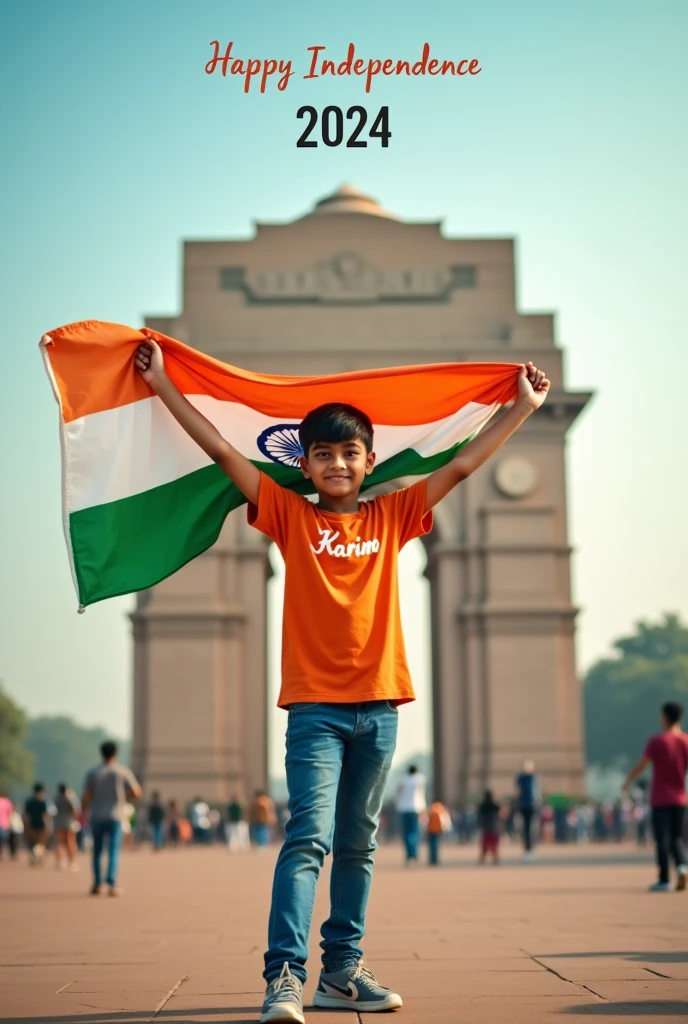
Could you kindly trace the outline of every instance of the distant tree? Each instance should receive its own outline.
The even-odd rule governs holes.
[[[0,788],[11,789],[15,784],[28,782],[32,775],[32,757],[23,746],[26,732],[26,716],[23,710],[15,704],[5,692],[0,682]]]
[[[668,700],[680,701],[688,709],[688,629],[675,614],[666,613],[659,623],[638,622],[632,635],[617,639],[612,646],[618,653],[616,657],[599,660],[589,669],[584,682],[586,740],[588,763],[608,768],[627,766],[641,754],[648,736],[659,729],[660,706]]]
[[[61,781],[80,792],[86,771],[100,761],[99,747],[103,741],[115,738],[100,727],[83,727],[67,716],[44,716],[29,720],[26,746],[34,755],[36,777],[45,783],[50,794]],[[129,743],[117,740],[119,748],[119,759],[124,763],[128,763],[129,753]]]

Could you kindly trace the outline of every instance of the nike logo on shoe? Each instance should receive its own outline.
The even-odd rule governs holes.
[[[358,989],[350,980],[345,989],[333,983],[320,980],[318,988],[325,994],[331,995],[336,992],[345,998],[353,1001],[358,999]]]

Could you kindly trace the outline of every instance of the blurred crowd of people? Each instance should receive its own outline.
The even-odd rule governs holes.
[[[407,867],[419,863],[421,846],[426,845],[428,866],[440,865],[443,842],[477,845],[479,863],[499,863],[500,843],[522,843],[524,860],[533,860],[535,843],[621,843],[630,839],[643,846],[654,836],[661,878],[651,888],[672,892],[668,877],[670,857],[675,860],[678,890],[685,888],[688,874],[684,849],[688,820],[685,810],[685,775],[688,768],[688,738],[679,727],[683,707],[670,701],[662,709],[663,732],[651,738],[641,759],[628,776],[620,797],[611,802],[576,802],[562,797],[545,799],[533,760],[526,760],[514,779],[513,796],[500,802],[488,788],[480,801],[451,809],[437,799],[428,804],[426,778],[416,765],[410,765],[401,780],[393,803],[383,808],[377,839],[383,843],[401,838]],[[56,868],[78,870],[77,850],[92,849],[94,895],[101,890],[101,857],[107,848],[108,862],[106,883],[112,896],[120,893],[116,881],[120,845],[136,847],[149,841],[154,851],[186,844],[226,844],[233,853],[254,847],[263,851],[271,841],[283,842],[289,818],[288,806],[276,804],[266,791],[256,791],[247,807],[235,796],[226,806],[212,805],[199,795],[183,807],[175,798],[164,801],[158,791],[143,801],[141,787],[129,768],[118,763],[116,743],[106,742],[101,747],[102,763],[87,774],[80,797],[65,783],[59,784],[52,798],[38,781],[21,811],[0,791],[0,860],[7,850],[13,859],[25,844],[31,866],[43,863],[47,850],[53,849]],[[647,785],[637,780],[648,765],[653,765],[652,789],[648,799]]]
[[[488,789],[482,800],[452,809],[437,801],[426,804],[426,778],[413,764],[401,780],[394,805],[387,806],[381,818],[379,838],[382,843],[402,838],[407,862],[417,861],[422,839],[428,846],[428,863],[438,864],[441,837],[460,845],[477,844],[480,859],[498,858],[499,841],[523,842],[525,855],[531,853],[535,841],[547,843],[600,843],[634,841],[643,846],[651,839],[650,810],[642,787],[627,797],[606,803],[587,802],[576,806],[559,807],[542,800],[530,764],[522,775],[533,778],[532,789],[518,775],[516,795],[499,803]],[[285,804],[276,804],[268,794],[258,790],[246,806],[235,797],[225,806],[209,803],[199,795],[183,807],[176,799],[164,800],[154,791],[148,801],[126,802],[122,819],[123,846],[133,848],[149,842],[154,850],[194,843],[202,844],[225,843],[232,852],[265,847],[272,841],[282,841],[290,812]],[[60,784],[51,798],[42,783],[37,783],[22,809],[15,806],[5,793],[0,793],[0,859],[6,852],[14,858],[23,846],[28,850],[30,864],[41,863],[49,849],[54,852],[56,868],[78,870],[77,851],[91,848],[93,841],[88,812],[82,809],[79,795],[65,783]]]
[[[154,850],[192,843],[206,844],[224,843],[233,851],[264,848],[275,839],[283,839],[288,813],[286,807],[276,807],[268,793],[258,791],[246,806],[233,798],[226,807],[210,805],[199,796],[183,807],[174,798],[163,803],[158,792],[153,792],[149,801],[125,802],[121,820],[122,842],[125,848],[135,848],[149,841]],[[94,838],[93,825],[76,792],[65,784],[60,784],[52,797],[47,794],[45,786],[37,781],[22,807],[16,806],[6,793],[0,791],[0,860],[6,855],[13,859],[25,848],[31,866],[43,864],[48,851],[53,852],[57,869],[79,870],[77,852],[92,849]]]
[[[381,818],[379,839],[385,843],[402,838],[407,866],[419,861],[419,850],[424,840],[428,848],[427,861],[430,866],[439,863],[439,850],[442,839],[461,846],[476,845],[479,862],[499,861],[500,843],[521,844],[525,861],[533,859],[535,843],[565,843],[574,844],[635,842],[643,847],[652,837],[652,820],[646,785],[638,785],[630,794],[608,802],[575,802],[543,797],[533,761],[527,760],[515,778],[513,796],[500,801],[487,789],[481,799],[455,808],[446,807],[438,801],[426,803],[426,779],[414,764],[410,766],[400,782],[394,803],[386,805]]]

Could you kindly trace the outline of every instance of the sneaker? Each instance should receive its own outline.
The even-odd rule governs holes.
[[[299,978],[291,973],[288,962],[285,961],[281,974],[268,984],[259,1024],[268,1024],[268,1022],[297,1022],[297,1024],[305,1024],[305,1018],[303,1014],[303,985]]]
[[[119,897],[123,895],[123,889],[114,885],[110,885],[108,889],[108,895],[111,897]]]
[[[688,867],[685,865],[681,865],[678,869],[678,874],[676,887],[676,891],[682,891],[686,889],[688,882]]]
[[[668,882],[657,882],[649,887],[649,892],[669,892],[673,891],[671,884]]]
[[[90,890],[90,895],[99,895],[102,891],[102,885],[94,883]]]
[[[360,1011],[373,1012],[400,1008],[403,1004],[401,997],[396,993],[380,985],[372,972],[364,964],[362,960],[355,965],[332,973],[321,972],[313,1003],[315,1007],[336,1009],[349,1005]]]

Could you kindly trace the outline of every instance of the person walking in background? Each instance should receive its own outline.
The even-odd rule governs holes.
[[[651,891],[672,892],[669,876],[670,856],[674,858],[677,874],[676,890],[686,889],[688,869],[683,834],[686,803],[686,774],[688,770],[688,735],[682,731],[680,723],[683,713],[683,706],[674,701],[663,704],[661,715],[663,731],[651,737],[646,746],[644,753],[623,784],[622,790],[626,794],[634,781],[652,763],[653,769],[650,802],[652,810],[652,823],[656,846],[656,852],[659,875],[658,881],[649,887]]]
[[[210,809],[208,804],[198,795],[193,801],[189,810],[189,820],[191,825],[194,842],[203,844],[211,842],[211,832]]]
[[[16,859],[17,854],[21,844],[21,838],[24,833],[24,824],[22,815],[15,807],[10,816],[9,843],[10,855],[11,859]]]
[[[638,795],[634,804],[634,811],[633,816],[635,825],[636,841],[639,846],[645,846],[647,839],[650,810],[647,803],[647,785],[644,779],[637,786]],[[686,824],[686,820],[684,820],[684,825]]]
[[[533,820],[540,806],[540,786],[533,761],[528,759],[524,761],[522,771],[516,776],[517,806],[521,815],[523,830],[524,860],[532,860],[533,840],[532,836]]]
[[[76,860],[77,849],[76,830],[78,826],[78,815],[81,809],[80,801],[74,792],[62,782],[58,787],[54,800],[55,808],[54,826],[55,832],[55,848],[56,866],[58,870],[68,867],[73,871],[79,870],[79,865]]]
[[[625,832],[624,806],[620,799],[615,801],[612,807],[612,836],[614,841],[618,843],[623,840]]]
[[[484,864],[488,853],[492,855],[493,863],[499,863],[499,835],[501,807],[494,799],[492,791],[488,789],[484,794],[483,800],[478,807],[478,825],[480,832],[480,850],[479,863]]]
[[[439,866],[441,839],[444,833],[450,832],[452,827],[451,817],[447,808],[439,801],[434,801],[430,806],[427,816],[428,865],[433,866]]]
[[[402,778],[397,791],[396,809],[400,816],[405,852],[406,866],[418,861],[418,848],[420,833],[420,815],[426,811],[426,778],[418,769],[416,765],[410,765],[406,773]]]
[[[93,840],[93,881],[91,892],[94,896],[101,892],[102,884],[101,861],[106,839],[108,844],[108,862],[106,880],[110,896],[119,896],[122,891],[116,885],[120,850],[123,832],[123,821],[126,815],[127,799],[138,800],[141,796],[141,788],[132,771],[117,761],[118,746],[112,741],[105,741],[100,748],[103,763],[87,773],[84,783],[82,801],[83,810],[89,813],[90,826]]]
[[[254,840],[259,849],[265,848],[270,840],[271,831],[276,822],[275,804],[267,793],[259,790],[255,792],[250,812],[251,824]]]
[[[0,789],[0,859],[2,859],[5,846],[11,849],[10,844],[10,827],[12,814],[14,810],[14,806],[12,802],[4,791]]]
[[[154,851],[158,851],[163,848],[165,840],[165,809],[160,799],[160,795],[158,791],[154,791],[151,797],[151,801],[148,806],[147,812],[148,824],[150,828],[152,844]]]
[[[250,845],[249,828],[244,816],[244,810],[241,804],[235,796],[228,807],[227,839],[230,851],[234,852],[241,849],[248,849]]]
[[[174,799],[169,799],[167,806],[166,816],[167,826],[167,838],[170,845],[176,847],[180,841],[180,815],[177,801]]]
[[[25,804],[23,819],[31,866],[42,864],[49,835],[49,815],[45,789],[42,783],[38,782],[34,785],[32,796],[28,798]]]

